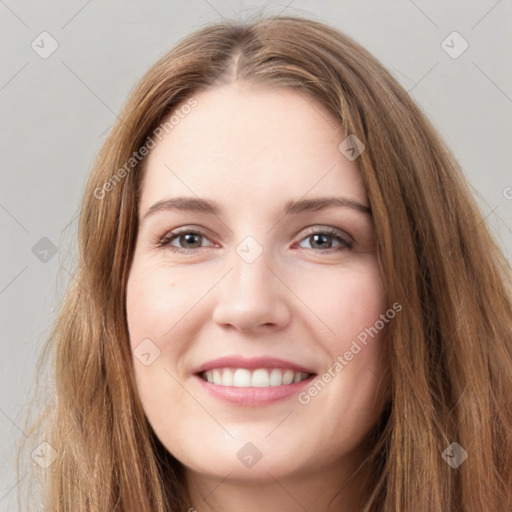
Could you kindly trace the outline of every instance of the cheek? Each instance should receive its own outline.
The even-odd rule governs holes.
[[[328,349],[337,361],[341,354],[344,367],[346,385],[353,388],[353,392],[358,394],[362,400],[372,399],[379,384],[379,380],[384,374],[386,363],[384,359],[387,324],[392,320],[385,316],[388,306],[384,288],[376,257],[374,262],[366,267],[365,271],[356,272],[344,281],[345,290],[342,301],[336,309],[337,313],[335,326],[336,338]]]
[[[173,422],[174,416],[168,414],[167,405],[162,397],[172,397],[172,407],[180,407],[187,398],[182,387],[178,385],[175,379],[181,377],[176,374],[176,369],[169,365],[169,361],[175,360],[183,349],[184,344],[180,344],[178,338],[173,336],[173,344],[163,342],[179,320],[186,313],[187,299],[183,292],[177,296],[176,292],[181,289],[172,278],[142,259],[134,259],[127,285],[126,304],[128,328],[133,357],[134,373],[138,392],[144,411],[159,434],[165,438],[167,430],[174,427]]]
[[[302,273],[297,281],[295,289],[305,305],[313,312],[320,322],[318,326],[322,329],[326,326],[326,347],[330,353],[336,352],[343,348],[346,341],[356,337],[367,328],[371,327],[387,309],[387,303],[383,284],[376,258],[371,257],[364,265],[334,269],[322,269],[322,273]]]
[[[128,324],[132,348],[148,337],[153,339],[162,350],[161,341],[169,337],[169,335],[193,307],[200,297],[200,288],[194,285],[202,279],[196,275],[193,282],[188,279],[184,272],[168,269],[164,270],[158,266],[141,260],[135,260],[128,279],[126,304]],[[176,342],[172,345],[176,346]]]
[[[335,426],[340,419],[334,411],[340,409],[354,420],[354,425],[362,425],[375,420],[374,411],[375,402],[379,391],[385,391],[387,362],[385,358],[386,336],[387,326],[395,315],[395,310],[389,308],[376,256],[360,267],[342,268],[335,272],[331,272],[320,292],[318,285],[314,286],[313,276],[302,281],[302,291],[305,303],[311,304],[316,315],[328,329],[315,339],[326,355],[324,372],[319,375],[324,384],[320,383],[311,392],[307,391],[300,403],[306,404],[316,414],[322,415],[322,408],[332,409],[333,413],[330,419]]]
[[[216,277],[206,270],[196,269],[192,275],[183,268],[175,269],[156,264],[142,257],[135,257],[127,284],[126,306],[128,328],[133,357],[135,379],[144,408],[152,417],[160,415],[162,410],[162,397],[171,397],[174,407],[187,399],[186,394],[178,382],[186,378],[181,364],[190,349],[190,340],[198,338],[198,332],[207,321],[207,313],[198,305],[205,293],[211,286],[210,282]]]

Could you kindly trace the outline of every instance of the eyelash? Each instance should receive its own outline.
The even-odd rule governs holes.
[[[174,240],[174,239],[184,234],[192,234],[207,238],[205,234],[193,229],[182,229],[169,232],[164,237],[158,237],[153,241],[153,245],[157,248],[166,248],[175,253],[189,253],[198,249],[203,247],[191,248],[188,249],[176,247],[169,244]],[[323,228],[310,232],[301,239],[299,243],[306,239],[316,235],[324,235],[335,239],[341,243],[341,247],[338,247],[326,249],[310,249],[325,254],[329,254],[335,252],[343,251],[352,249],[352,243],[340,236],[335,228]]]

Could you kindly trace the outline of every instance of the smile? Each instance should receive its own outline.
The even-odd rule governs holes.
[[[201,378],[209,383],[222,386],[241,388],[246,388],[250,387],[263,388],[281,386],[287,386],[292,384],[301,382],[309,378],[311,374],[303,372],[294,371],[290,369],[276,368],[258,368],[253,370],[245,368],[216,368],[200,373]]]
[[[193,370],[193,375],[200,388],[215,399],[238,407],[265,406],[284,400],[290,399],[305,388],[317,376],[313,369],[300,363],[270,356],[252,357],[246,357],[239,355],[230,355],[207,361]]]

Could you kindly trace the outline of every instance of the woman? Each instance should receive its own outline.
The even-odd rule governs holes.
[[[42,473],[47,510],[191,511],[226,510],[404,511],[509,511],[512,506],[512,357],[510,268],[486,228],[458,166],[426,118],[403,89],[370,54],[346,36],[319,22],[292,17],[273,17],[242,25],[223,23],[210,26],[186,38],[148,71],[131,95],[99,155],[86,188],[80,220],[80,257],[77,269],[49,342],[55,356],[56,401],[33,428],[48,428],[34,443],[47,442],[56,456]]]

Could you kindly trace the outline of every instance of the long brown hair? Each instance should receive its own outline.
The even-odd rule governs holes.
[[[44,502],[50,511],[187,511],[185,483],[179,463],[161,445],[144,415],[135,386],[126,318],[125,292],[138,226],[138,201],[143,161],[125,165],[178,106],[206,88],[235,80],[298,89],[328,108],[347,132],[364,142],[366,149],[357,160],[366,188],[376,231],[378,254],[389,303],[402,303],[402,311],[389,326],[390,401],[372,435],[371,477],[367,483],[365,512],[457,511],[470,512],[511,510],[512,506],[512,296],[510,285],[510,267],[488,230],[456,162],[430,123],[406,92],[373,56],[347,36],[322,23],[294,16],[263,17],[247,23],[224,22],[208,26],[183,40],[148,71],[132,93],[96,159],[84,194],[79,225],[79,257],[75,274],[63,302],[46,348],[53,356],[55,396],[32,429],[33,446],[47,440],[58,456],[48,469],[33,468],[42,474]],[[453,469],[441,455],[455,441],[469,454],[467,460]]]

